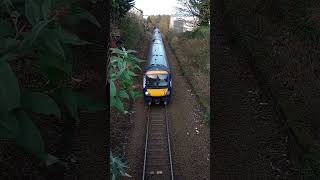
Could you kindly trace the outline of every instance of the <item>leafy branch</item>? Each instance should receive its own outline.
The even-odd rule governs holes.
[[[83,45],[89,45],[89,42],[81,40],[76,34],[72,33],[66,28],[74,25],[84,20],[86,20],[100,27],[100,25],[95,18],[86,10],[76,6],[75,2],[71,1],[51,0],[24,0],[16,1],[6,0],[1,2],[0,13],[0,51],[0,136],[14,139],[18,145],[22,146],[26,150],[45,162],[49,165],[59,160],[46,152],[40,132],[33,122],[30,115],[34,113],[48,115],[52,115],[57,118],[61,118],[67,115],[78,122],[79,121],[78,112],[80,110],[97,111],[106,109],[105,104],[94,99],[74,91],[66,85],[72,80],[72,55],[70,51],[72,46]],[[16,76],[8,62],[14,60],[20,61],[26,59],[42,74],[47,81],[40,90],[35,91],[29,90],[25,93],[21,94],[20,86]],[[66,113],[60,110],[66,106]]]
[[[110,60],[109,69],[110,96],[110,105],[125,113],[129,113],[125,109],[123,103],[124,98],[128,100],[133,100],[137,97],[141,97],[142,95],[133,85],[133,76],[137,76],[134,72],[136,69],[141,70],[139,63],[144,61],[134,56],[135,55],[131,54],[137,52],[133,50],[127,50],[124,48],[120,49],[116,48],[111,48],[112,53],[113,55]],[[121,90],[117,90],[116,85],[118,84]]]

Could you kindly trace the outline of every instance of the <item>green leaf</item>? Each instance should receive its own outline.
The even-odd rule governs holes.
[[[99,22],[97,21],[95,17],[86,10],[79,7],[77,7],[73,9],[72,14],[66,17],[65,18],[65,22],[68,24],[72,25],[77,24],[81,22],[81,20],[86,20],[94,24],[98,27],[100,28],[101,26]]]
[[[135,73],[129,70],[127,70],[129,76],[137,76]]]
[[[58,117],[59,118],[61,117],[61,113],[59,108],[53,99],[49,96],[45,94],[34,92],[26,94],[23,96],[22,97],[22,106],[27,110],[32,112],[39,113],[47,115],[54,115]]]
[[[3,122],[0,121],[0,137],[3,138],[13,138],[13,136],[9,129],[4,125],[3,126]]]
[[[47,53],[49,54],[42,54],[40,57],[39,61],[37,61],[37,63],[40,69],[44,74],[50,81],[57,82],[62,80],[71,78],[72,68],[72,64],[68,62],[61,57],[51,54]]]
[[[19,131],[19,124],[13,111],[9,111],[11,112],[6,112],[0,113],[0,137],[11,138],[17,137],[16,136]]]
[[[146,61],[141,59],[140,59],[131,54],[128,54],[128,59],[132,60],[134,62],[138,62],[138,63]]]
[[[52,4],[51,0],[43,0],[42,2],[41,9],[42,15],[44,19],[44,20],[48,20],[49,13],[51,6],[51,2]]]
[[[31,31],[31,32],[26,34],[24,40],[22,42],[20,47],[22,48],[26,48],[32,46],[32,45],[37,38],[39,34],[43,29],[49,22],[50,21],[41,21],[39,22],[34,26],[33,27]]]
[[[127,94],[125,90],[121,90],[118,94],[119,97],[129,99],[129,95]]]
[[[37,43],[40,49],[42,48],[44,52],[50,51],[51,52],[55,54],[65,58],[65,55],[64,50],[61,44],[61,43],[57,37],[58,35],[56,31],[52,29],[44,28],[40,34],[38,39]]]
[[[20,105],[20,90],[18,81],[9,64],[5,62],[0,62],[0,110],[5,111],[9,111],[19,107]]]
[[[9,22],[2,19],[0,21],[0,37],[14,36],[15,32],[15,30],[11,24],[10,22],[9,24]]]
[[[110,81],[110,96],[113,97],[116,95],[116,87],[113,81]]]
[[[8,38],[6,39],[5,40],[5,48],[8,49],[12,49],[14,47],[19,45],[19,41],[14,38]]]
[[[113,52],[112,53],[123,55],[125,55],[125,52],[117,48],[111,48],[109,49]]]
[[[111,59],[111,62],[109,63],[114,64],[120,61],[123,61],[123,59],[119,57],[115,56],[113,56],[109,59]]]
[[[131,76],[128,71],[124,71],[121,75],[123,83],[125,80],[127,84],[129,81],[131,84],[132,79]]]
[[[114,108],[115,106],[119,111],[124,112],[125,111],[123,103],[120,99],[116,97],[114,100],[115,100],[114,104]]]
[[[141,92],[137,91],[130,91],[129,93],[132,98],[143,97],[143,94]]]
[[[46,46],[49,46],[47,47],[51,49],[49,50],[52,50],[52,52],[57,54],[65,58],[65,56],[64,51],[59,40],[58,39],[54,39],[51,41],[47,41],[45,42]]]
[[[121,79],[121,83],[123,86],[128,88],[132,86],[133,85],[133,81],[130,79]]]
[[[20,130],[16,138],[16,142],[25,149],[29,152],[33,154],[38,158],[42,160],[46,160],[46,155],[42,138],[38,129],[34,124],[27,114],[23,111],[19,111],[16,113],[16,117],[19,123],[19,126]]]
[[[80,93],[75,93],[75,96],[77,100],[77,104],[80,109],[83,109],[88,111],[93,112],[99,111],[106,110],[106,104],[100,100],[99,100],[95,98],[90,97]]]
[[[78,105],[77,100],[71,88],[60,88],[56,90],[55,91],[53,95],[54,99],[61,105],[63,105],[67,108],[68,112],[72,118],[76,119],[77,121],[79,120],[78,111]]]
[[[7,10],[10,11],[10,8],[13,8],[13,4],[12,4],[11,0],[2,0],[0,3],[0,7],[6,7]]]
[[[83,45],[92,44],[88,42],[80,39],[79,38],[78,36],[72,33],[70,33],[61,29],[61,30],[58,31],[58,34],[61,41],[62,42],[66,44],[77,45]]]
[[[110,106],[113,107],[115,106],[115,96],[110,96]]]
[[[0,65],[1,67],[1,62],[8,61],[10,61],[15,55],[12,53],[6,53],[8,54],[4,54],[4,55],[0,57]]]
[[[40,18],[41,10],[39,4],[37,4],[35,0],[26,0],[25,3],[25,14],[28,20],[31,25],[35,25],[39,22]]]
[[[45,77],[49,80],[48,85],[48,87],[53,88],[57,87],[63,80],[67,80],[71,78],[71,76],[70,76],[63,71],[55,67],[45,66],[43,67],[41,67],[40,70]]]
[[[0,54],[2,54],[2,58],[0,55],[0,62],[4,60],[8,61],[9,60],[13,57],[16,52],[20,42],[19,41],[15,39],[10,37],[8,38],[1,38],[0,36]]]
[[[137,53],[137,51],[133,50],[127,50],[128,55],[130,53]]]
[[[142,70],[138,64],[132,64],[130,67],[131,70],[139,69],[141,71]]]
[[[127,69],[127,62],[125,61],[118,61],[118,67],[120,70],[120,74]]]

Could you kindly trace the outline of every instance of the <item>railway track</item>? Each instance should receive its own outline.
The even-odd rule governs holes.
[[[151,107],[149,104],[147,111],[147,127],[145,143],[145,147],[144,162],[142,180],[174,180],[173,173],[173,168],[171,155],[170,138],[167,111],[167,105],[159,105]]]

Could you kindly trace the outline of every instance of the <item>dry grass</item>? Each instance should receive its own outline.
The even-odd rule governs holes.
[[[190,33],[180,34],[175,34],[171,32],[168,35],[169,42],[175,53],[180,63],[182,70],[184,74],[190,82],[195,92],[199,99],[199,100],[205,111],[204,115],[207,121],[210,115],[210,52],[209,48],[210,44],[209,43],[210,37],[197,36],[197,34],[190,36]]]

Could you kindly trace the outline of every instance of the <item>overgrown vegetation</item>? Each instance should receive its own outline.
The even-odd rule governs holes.
[[[125,160],[121,159],[118,157],[113,156],[112,152],[110,152],[110,171],[112,175],[111,179],[114,180],[115,180],[122,176],[128,177],[132,177],[130,175],[126,173],[128,168],[126,164]]]
[[[114,24],[120,22],[119,19],[125,17],[127,13],[134,5],[134,0],[112,0],[112,7],[111,20],[112,24]]]
[[[301,154],[298,155],[303,166],[302,170],[308,169],[308,178],[312,177],[314,178],[319,177],[319,167],[320,157],[314,152],[319,151],[319,134],[320,124],[318,118],[320,114],[318,108],[320,104],[319,81],[320,64],[318,59],[319,55],[318,47],[320,38],[319,15],[318,11],[320,7],[317,1],[309,0],[285,1],[287,0],[275,1],[257,1],[249,0],[245,1],[237,0],[226,0],[224,3],[225,17],[224,21],[230,31],[231,39],[236,46],[234,47],[247,56],[242,60],[249,59],[252,64],[260,75],[261,78],[271,91],[276,100],[286,116],[288,127],[293,132],[300,147],[303,151],[305,155]]]
[[[143,19],[136,16],[137,15],[129,14],[129,13],[121,19],[119,25],[120,33],[124,40],[124,46],[129,49],[133,49],[137,47],[138,45],[138,40],[140,40],[145,33],[145,29]]]
[[[125,113],[128,113],[124,106],[123,101],[125,99],[133,101],[137,97],[141,97],[142,93],[138,91],[133,87],[134,83],[134,77],[137,75],[133,72],[137,69],[141,70],[139,63],[143,61],[131,54],[137,51],[131,50],[125,50],[124,48],[121,50],[117,48],[112,48],[112,53],[116,55],[111,57],[109,72],[110,94],[110,105]],[[116,86],[115,84],[118,84],[118,91]]]
[[[108,68],[108,78],[110,85],[110,106],[127,115],[131,115],[129,111],[136,97],[142,96],[142,93],[138,91],[135,86],[134,81],[136,76],[135,72],[141,69],[140,64],[143,60],[137,58],[137,51],[133,50],[125,50],[128,49],[137,49],[139,41],[145,35],[145,30],[143,18],[128,12],[134,4],[132,0],[123,0],[119,1],[113,1],[113,12],[117,12],[112,15],[112,28],[111,37],[114,42],[111,49],[112,54]],[[113,154],[110,150],[110,171],[112,175],[112,179],[117,179],[123,176],[131,177],[126,173],[128,168],[124,158],[120,158],[121,154]],[[122,146],[118,144],[114,146]]]
[[[103,103],[93,99],[73,90],[70,84],[72,80],[72,72],[73,62],[71,50],[73,46],[93,45],[92,43],[82,40],[69,29],[83,20],[89,21],[99,27],[99,22],[86,10],[79,7],[77,1],[43,0],[7,0],[0,3],[0,95],[0,137],[12,139],[18,144],[44,162],[49,165],[58,161],[58,159],[52,155],[47,153],[43,140],[37,126],[33,122],[32,117],[39,114],[61,118],[69,124],[73,124],[71,129],[66,127],[66,131],[73,131],[73,129],[79,121],[78,112],[80,110],[97,111],[107,109]],[[24,62],[24,68],[30,67],[35,74],[43,80],[34,88],[22,88],[17,79],[17,74],[13,71],[11,63]],[[69,139],[72,137],[64,137],[64,139]]]
[[[151,29],[156,26],[160,28],[160,31],[164,34],[165,34],[169,31],[170,19],[170,15],[150,15],[152,16],[148,16],[147,20],[148,28]]]
[[[181,67],[184,74],[188,79],[192,86],[194,91],[198,97],[200,103],[204,110],[203,117],[207,124],[210,116],[210,57],[210,53],[209,42],[210,32],[208,27],[204,26],[200,26],[193,31],[180,34],[178,34],[173,31],[168,32],[167,36],[169,43],[171,47],[174,51],[177,57]]]

